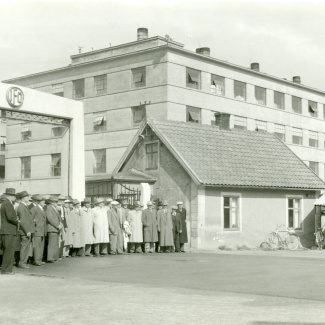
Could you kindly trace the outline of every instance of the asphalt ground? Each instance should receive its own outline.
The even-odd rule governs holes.
[[[16,276],[0,275],[0,324],[165,324],[325,324],[325,294],[324,281],[325,251],[269,252],[230,252],[206,253],[197,251],[192,253],[144,254],[110,256],[99,258],[86,257],[65,259],[55,264],[49,264],[39,267],[33,266],[28,270],[16,269]]]

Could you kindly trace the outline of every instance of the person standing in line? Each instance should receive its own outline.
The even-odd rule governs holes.
[[[13,268],[15,251],[17,239],[19,224],[20,222],[15,211],[13,203],[16,198],[16,194],[15,189],[11,188],[7,188],[4,194],[6,197],[1,205],[1,227],[0,231],[1,237],[1,244],[3,251],[3,257],[1,269],[1,274],[14,275]]]
[[[44,250],[45,241],[46,233],[46,214],[43,208],[45,204],[45,198],[39,195],[35,195],[33,201],[36,205],[31,208],[31,213],[33,218],[35,222],[34,247],[34,265],[39,266],[46,264],[42,261]]]
[[[70,257],[69,253],[70,249],[73,244],[74,227],[74,223],[71,217],[70,202],[71,202],[66,196],[66,198],[63,205],[63,210],[67,227],[65,234],[65,238],[63,250],[63,257],[65,258]]]
[[[142,212],[143,234],[143,238],[145,245],[145,253],[154,253],[155,251],[155,244],[158,240],[158,234],[157,223],[156,210],[153,209],[153,202],[148,200],[147,205],[147,209],[143,210]]]
[[[17,215],[20,221],[20,228],[19,233],[21,241],[20,256],[20,261],[18,267],[25,269],[29,269],[29,266],[27,264],[29,256],[32,256],[32,237],[35,232],[35,226],[33,218],[31,213],[28,207],[30,202],[30,196],[27,191],[23,191],[19,194],[19,198],[21,201],[17,209]]]
[[[158,210],[157,215],[157,222],[158,226],[159,238],[160,252],[163,253],[163,252],[168,253],[171,251],[171,247],[174,245],[173,240],[173,229],[172,218],[170,213],[167,209],[168,204],[166,200],[163,201],[159,203],[162,207],[162,209]]]
[[[125,239],[126,237],[128,241],[130,239],[126,233],[126,229],[124,227],[124,222],[127,221],[127,217],[130,210],[129,211],[128,205],[128,201],[126,200],[122,200],[119,208],[121,209],[122,213],[122,220],[124,220],[122,226],[122,233],[124,241],[124,243],[123,247],[125,252],[127,253],[127,244]],[[128,222],[127,223],[128,225]]]
[[[80,203],[77,199],[72,200],[74,207],[71,213],[71,215],[74,220],[75,231],[73,239],[73,251],[72,256],[76,256],[80,257],[84,256],[84,249],[85,245],[84,234],[84,229],[82,221]]]
[[[112,208],[112,205],[111,204],[113,200],[112,198],[107,198],[104,203],[104,208],[106,211],[106,212]]]
[[[187,233],[186,216],[186,210],[187,209],[183,208],[183,203],[184,202],[180,201],[176,203],[178,208],[177,213],[180,215],[182,231],[179,236],[180,246],[180,251],[184,253],[185,253],[185,243],[189,242],[188,241]]]
[[[57,207],[58,201],[57,197],[50,197],[48,201],[49,203],[46,209],[47,228],[48,240],[48,244],[47,261],[51,263],[57,262],[59,259],[59,233],[63,226],[61,222],[60,214]]]
[[[180,235],[182,232],[182,226],[181,217],[179,213],[177,213],[178,208],[176,207],[178,206],[172,206],[172,213],[173,231],[173,238],[174,242],[175,252],[180,252],[180,243],[179,239]]]
[[[134,205],[134,209],[129,211],[127,218],[127,220],[130,226],[131,233],[129,243],[129,252],[132,253],[142,253],[142,250],[141,245],[143,242],[143,226],[141,216],[142,218],[142,212],[141,210],[142,206],[140,202],[136,201]]]
[[[84,230],[85,248],[85,256],[92,256],[91,253],[91,249],[94,241],[93,228],[94,227],[93,220],[93,213],[91,207],[91,201],[89,198],[85,198],[83,202],[85,204],[84,205],[81,209],[82,222]]]
[[[58,210],[60,214],[61,222],[63,226],[60,232],[60,246],[59,259],[62,259],[64,254],[63,251],[64,251],[65,241],[67,229],[67,224],[64,211],[64,206],[65,196],[61,195],[58,198]]]
[[[3,252],[1,246],[1,213],[0,215],[0,270],[1,268],[2,262],[2,258]],[[1,206],[2,202],[6,199],[6,197],[3,193],[0,197],[0,208],[1,210]]]
[[[110,254],[113,255],[119,254],[123,254],[123,241],[124,241],[122,232],[123,226],[125,219],[122,218],[124,217],[120,207],[120,203],[116,201],[111,201],[112,209],[108,210],[107,212],[108,224],[109,228],[110,246]]]
[[[94,256],[96,257],[100,257],[100,245],[102,244],[106,247],[106,251],[109,242],[108,227],[108,222],[107,211],[105,207],[104,206],[104,202],[105,202],[104,198],[96,198],[95,201],[95,207],[92,209],[93,213],[93,219],[94,225],[93,229],[94,241]]]

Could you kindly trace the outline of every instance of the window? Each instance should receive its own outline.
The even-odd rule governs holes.
[[[318,147],[318,133],[313,131],[309,131],[309,146],[312,147]]]
[[[239,197],[235,196],[223,196],[223,229],[226,230],[239,230]]]
[[[52,160],[51,165],[51,176],[61,176],[61,154],[52,154],[51,156]]]
[[[63,97],[64,95],[63,85],[61,82],[60,84],[56,84],[52,85],[52,93],[55,95]]]
[[[132,72],[132,88],[142,87],[146,86],[146,71],[145,67],[139,67],[141,68],[136,68],[131,70]]]
[[[309,164],[309,168],[317,175],[319,175],[319,163],[317,162],[310,161]]]
[[[0,151],[5,151],[6,145],[6,138],[1,138],[0,141]]]
[[[137,125],[141,123],[146,117],[146,106],[144,105],[138,105],[140,106],[136,106],[132,107],[133,121],[133,125]]]
[[[188,122],[201,123],[201,109],[196,107],[188,106],[186,106],[186,121]]]
[[[323,104],[323,118],[325,121],[325,104]]]
[[[225,78],[220,76],[214,75],[212,73],[211,78],[211,92],[216,94],[224,96],[225,94]]]
[[[74,80],[73,83],[73,98],[78,99],[78,98],[82,98],[84,97],[85,83],[84,79],[80,79],[78,80]]]
[[[267,123],[264,121],[258,121],[257,119],[256,124],[256,131],[265,131],[266,133],[267,129]]]
[[[308,109],[309,115],[313,117],[317,117],[317,103],[313,101],[308,101]]]
[[[234,80],[234,98],[240,100],[246,100],[246,85],[245,83]]]
[[[302,229],[302,224],[301,203],[301,199],[299,198],[288,198],[288,227],[291,228],[298,229]]]
[[[52,127],[52,134],[54,137],[58,137],[62,136],[65,132],[67,128],[68,127],[62,126],[55,126],[57,127]]]
[[[234,117],[234,128],[237,129],[241,129],[246,130],[247,128],[247,119],[243,117],[235,116]]]
[[[274,134],[281,140],[284,142],[285,142],[285,127],[284,125],[280,125],[276,124],[275,126],[275,130]]]
[[[293,96],[292,97],[292,110],[296,113],[302,114],[300,113],[302,113],[301,98]]]
[[[105,173],[106,171],[106,149],[96,149],[98,150],[93,150],[93,173],[96,174],[101,173]]]
[[[107,75],[105,74],[106,75],[95,76],[94,79],[94,85],[95,95],[101,95],[106,93],[107,91]]]
[[[106,125],[107,127],[105,112],[98,112],[93,114],[93,131],[97,132],[102,131],[106,131]]]
[[[284,102],[284,93],[279,92],[275,91],[274,92],[274,104],[275,108],[282,109],[286,108],[285,107]]]
[[[158,149],[158,142],[153,142],[155,143],[151,143],[145,144],[146,156],[146,169],[157,169],[158,167],[158,156],[159,158]]]
[[[189,68],[186,68],[186,86],[190,88],[199,89],[201,88],[201,72],[198,70],[193,69]]]
[[[302,131],[302,129],[294,128],[293,127],[292,134],[292,142],[293,144],[302,145],[303,136]]]
[[[32,177],[31,176],[31,157],[22,157],[21,160],[21,178],[23,179]]]
[[[31,123],[23,123],[25,124],[21,124],[21,137],[22,141],[30,140],[32,135]]]
[[[266,106],[266,89],[261,87],[255,86],[255,99],[257,103],[257,104]]]
[[[1,165],[0,166],[0,179],[4,179],[5,177],[5,166]]]

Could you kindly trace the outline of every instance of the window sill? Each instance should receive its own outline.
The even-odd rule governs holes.
[[[232,229],[223,229],[224,232],[240,232],[240,229],[239,228],[236,228]]]

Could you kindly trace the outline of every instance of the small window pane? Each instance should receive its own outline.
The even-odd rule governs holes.
[[[73,96],[75,99],[82,98],[84,97],[84,93],[85,87],[84,89],[85,84],[85,80],[84,79],[80,79],[78,80],[74,80],[73,83]]]
[[[225,94],[225,78],[220,76],[215,75],[211,75],[211,92],[216,94],[224,96]]]
[[[186,108],[186,121],[188,122],[201,123],[201,109],[196,107],[188,106]]]
[[[312,147],[318,147],[318,133],[313,131],[309,131],[309,146]]]
[[[144,105],[138,105],[140,106],[136,106],[132,107],[133,121],[133,125],[137,125],[141,123],[146,117],[146,106]]]
[[[98,112],[93,114],[93,131],[98,132],[102,131],[106,131],[107,124],[106,119],[106,113],[104,112]]]
[[[51,176],[61,176],[61,154],[52,154],[51,156],[52,160],[51,167]]]
[[[264,121],[256,121],[256,131],[267,131],[267,123]]]
[[[264,88],[260,88],[262,87],[255,86],[255,97],[257,104],[262,105],[266,105],[266,89]]]
[[[240,100],[246,100],[246,84],[242,82],[234,80],[234,98]]]
[[[132,88],[145,87],[146,85],[146,67],[139,67],[141,68],[136,68],[131,70],[132,74]]]
[[[21,160],[21,178],[23,179],[32,177],[31,176],[31,157],[22,157]]]
[[[199,89],[201,88],[200,81],[201,83],[201,71],[189,68],[186,68],[186,86],[190,88]]]
[[[106,149],[96,149],[98,150],[93,150],[93,172],[94,174],[101,173],[105,173],[106,171]]]
[[[282,109],[284,109],[284,94],[280,92],[275,91],[274,94],[274,104],[275,108]]]
[[[285,142],[285,127],[284,125],[280,125],[276,124],[275,127],[275,134],[278,138],[284,142]]]
[[[293,144],[302,145],[302,139],[303,141],[302,134],[302,129],[294,128],[293,127],[292,134],[292,142]]]
[[[296,113],[302,114],[300,113],[302,113],[301,98],[293,96],[292,97],[292,110]]]
[[[149,169],[157,169],[158,167],[158,144],[157,142],[155,143],[150,143],[145,145],[146,153],[146,168]]]
[[[234,119],[234,128],[237,129],[241,129],[246,130],[247,128],[247,119],[243,117],[235,116]]]
[[[63,85],[61,82],[60,84],[56,84],[52,85],[52,93],[55,95],[63,97],[64,96]]]
[[[107,90],[107,75],[105,74],[106,75],[95,76],[94,79],[95,94],[98,95],[106,94]]]
[[[317,162],[310,161],[309,164],[310,169],[317,175],[319,175],[319,163]]]
[[[308,101],[308,109],[309,115],[313,117],[317,117],[317,103],[313,101]]]

